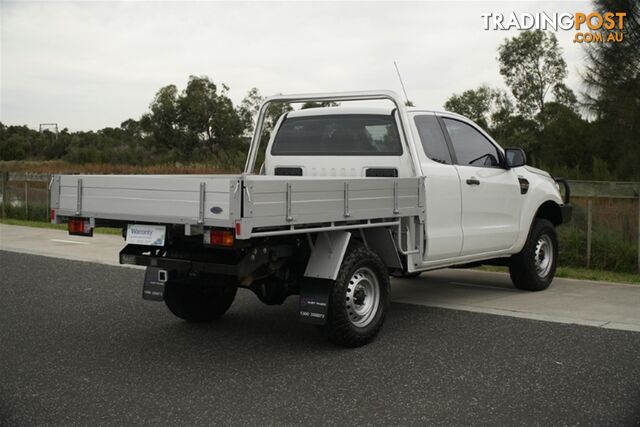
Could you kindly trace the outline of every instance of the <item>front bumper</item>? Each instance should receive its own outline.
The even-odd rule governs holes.
[[[572,212],[573,208],[570,202],[571,193],[569,185],[566,179],[559,177],[554,177],[554,179],[557,183],[562,185],[564,188],[564,204],[560,207],[562,224],[570,222],[572,217]]]

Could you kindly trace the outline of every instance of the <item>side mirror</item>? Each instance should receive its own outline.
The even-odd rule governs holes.
[[[526,165],[526,154],[522,149],[518,148],[505,148],[505,168],[509,169]]]

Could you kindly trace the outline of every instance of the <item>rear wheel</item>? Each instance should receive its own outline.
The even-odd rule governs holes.
[[[511,258],[509,268],[511,279],[515,287],[519,289],[531,291],[541,291],[549,287],[555,275],[557,262],[558,246],[556,232],[552,223],[545,219],[535,219],[530,231],[527,241],[521,252],[515,255]]]
[[[165,285],[164,294],[165,304],[174,315],[189,322],[208,322],[216,319],[223,315],[230,307],[235,297],[237,289],[231,278],[224,276],[200,274],[196,276],[185,276],[169,280]]]
[[[372,341],[383,325],[388,305],[390,281],[386,267],[377,255],[367,249],[358,242],[352,242],[347,250],[332,291],[327,324],[323,326],[325,333],[332,342],[347,347],[358,347]]]

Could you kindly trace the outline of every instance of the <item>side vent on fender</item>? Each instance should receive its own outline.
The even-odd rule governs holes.
[[[520,190],[521,194],[525,194],[528,192],[529,186],[529,181],[526,179],[522,177],[518,177],[519,184],[520,186]]]
[[[302,168],[298,167],[276,167],[275,170],[275,175],[280,176],[301,176],[303,175]]]
[[[393,168],[368,168],[366,171],[366,177],[398,177],[398,173],[397,169]]]

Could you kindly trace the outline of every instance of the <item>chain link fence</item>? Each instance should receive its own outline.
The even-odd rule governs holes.
[[[572,222],[559,228],[560,256],[560,265],[633,273],[640,273],[640,182],[569,181],[574,208]],[[45,174],[1,172],[1,200],[2,218],[10,218],[43,221],[49,221],[49,184],[51,175]]]
[[[640,182],[570,181],[573,209],[573,217],[570,223],[559,228],[560,253],[560,263],[564,265],[633,273],[640,273]]]
[[[9,218],[40,221],[49,221],[49,185],[51,174],[16,173],[0,172],[0,195],[1,199],[0,206],[2,218]]]

